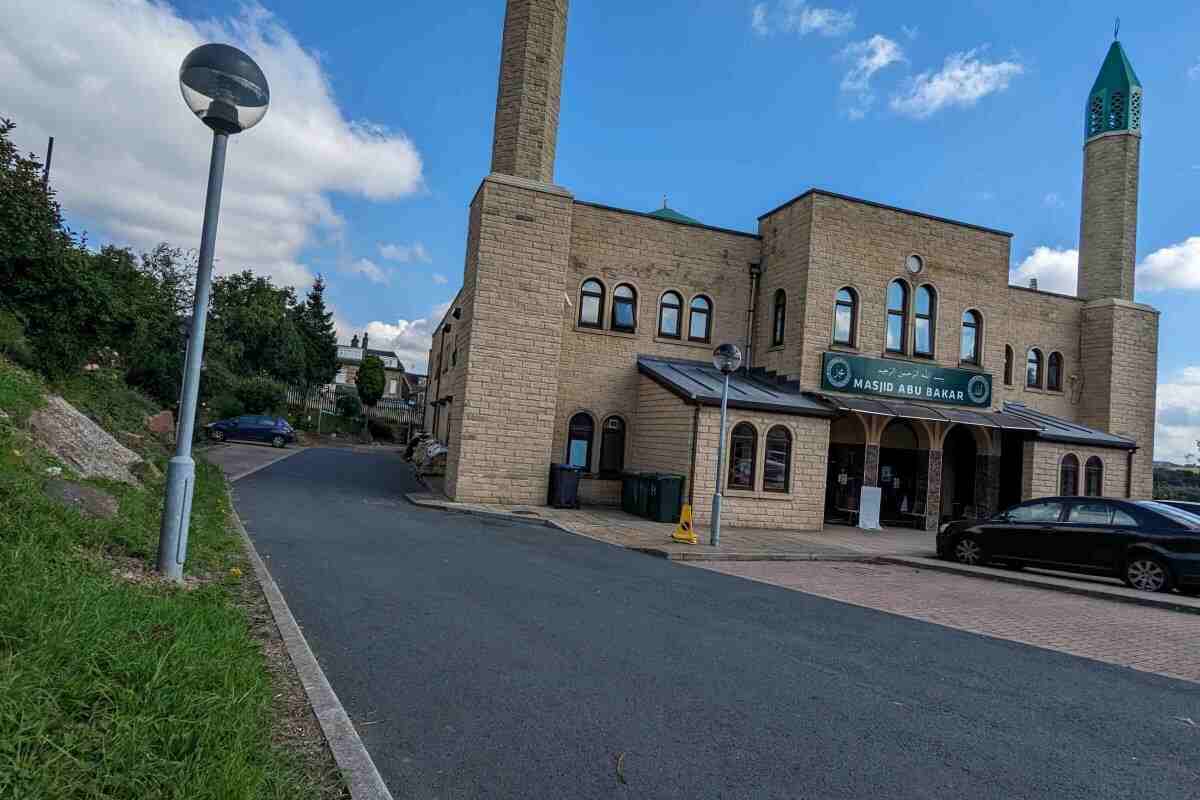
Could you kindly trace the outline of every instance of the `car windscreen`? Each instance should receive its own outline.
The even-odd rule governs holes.
[[[1200,515],[1192,513],[1164,503],[1152,501],[1140,501],[1136,503],[1141,507],[1155,512],[1193,529],[1200,529]]]

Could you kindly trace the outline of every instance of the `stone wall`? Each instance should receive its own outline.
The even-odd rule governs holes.
[[[1006,293],[1006,302],[996,328],[1000,341],[1000,359],[993,373],[994,403],[998,406],[1001,401],[1018,402],[1048,414],[1072,420],[1079,420],[1082,383],[1082,369],[1080,349],[1080,331],[1083,303],[1075,298],[1010,286]],[[1043,357],[1043,388],[1027,387],[1027,356],[1032,347],[1041,350]],[[1062,391],[1049,389],[1044,376],[1052,353],[1060,353],[1063,358]],[[1004,344],[1013,348],[1012,382],[1007,386],[1004,381]]]
[[[759,232],[762,237],[763,270],[757,300],[753,355],[754,365],[786,375],[795,376],[801,374],[802,344],[806,338],[806,300],[808,296],[809,265],[812,232],[813,197],[810,195],[759,221]],[[774,300],[778,290],[784,290],[787,299],[784,339],[782,345],[773,345]]]
[[[757,431],[755,490],[725,489],[721,525],[731,527],[807,530],[820,530],[823,525],[830,423],[827,419],[729,409],[726,436],[726,462],[729,454],[728,438],[734,426],[743,421],[752,423]],[[720,408],[705,406],[700,412],[695,463],[695,485],[692,499],[696,525],[707,526],[711,521],[711,506],[715,483],[717,442],[720,423]],[[790,489],[786,494],[761,491],[764,462],[766,433],[775,425],[785,425],[792,434],[792,451]],[[727,463],[721,473],[727,476]]]
[[[1126,498],[1128,451],[1106,448],[1084,447],[1061,443],[1034,440],[1026,442],[1024,451],[1022,500],[1046,496],[1056,496],[1060,494],[1060,468],[1062,460],[1068,453],[1073,454],[1079,459],[1078,491],[1082,495],[1085,485],[1085,465],[1090,457],[1099,457],[1104,464],[1102,495],[1108,497]],[[1139,497],[1135,490],[1134,497]]]
[[[558,366],[558,393],[553,429],[553,460],[566,458],[568,420],[579,411],[592,415],[598,435],[604,421],[615,414],[626,422],[626,464],[630,463],[641,434],[638,417],[639,383],[636,361],[638,353],[707,361],[716,343],[730,341],[744,347],[750,282],[748,266],[759,258],[760,241],[752,235],[682,224],[633,213],[576,202],[572,216],[570,263],[559,289],[556,322],[560,325],[562,346]],[[578,326],[581,284],[591,277],[601,281],[606,292],[601,329]],[[686,306],[699,293],[713,301],[713,329],[710,343],[688,342]],[[613,290],[622,283],[637,291],[636,330],[632,333],[611,330]],[[670,289],[682,295],[684,308],[679,341],[658,336],[659,298]],[[598,469],[599,447],[594,445],[592,470]]]
[[[680,397],[665,389],[649,377],[640,375],[637,386],[637,434],[634,440],[630,465],[632,471],[679,474],[690,476],[692,464],[692,451],[696,411],[696,407],[685,403]],[[684,489],[685,495],[692,491],[690,479]]]

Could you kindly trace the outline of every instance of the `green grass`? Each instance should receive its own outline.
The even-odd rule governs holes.
[[[320,796],[296,758],[273,743],[272,679],[237,598],[243,579],[229,572],[235,566],[248,573],[237,535],[227,524],[228,502],[222,475],[212,465],[198,464],[187,573],[210,577],[194,589],[178,588],[153,581],[135,582],[112,574],[141,560],[154,562],[162,484],[141,489],[104,485],[120,499],[120,514],[113,520],[91,520],[49,501],[41,491],[46,464],[21,429],[0,419],[0,687],[0,798],[303,798]],[[40,383],[0,358],[0,408],[19,420],[36,406]],[[96,390],[98,405],[111,420],[130,419],[143,411],[122,409]]]

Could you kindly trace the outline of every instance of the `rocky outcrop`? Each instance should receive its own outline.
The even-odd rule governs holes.
[[[128,448],[58,395],[49,395],[45,406],[32,414],[29,421],[29,426],[35,440],[54,456],[83,478],[102,478],[137,485],[138,481],[129,468],[143,459]]]

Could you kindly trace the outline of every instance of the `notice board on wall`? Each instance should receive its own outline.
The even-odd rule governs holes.
[[[861,491],[859,517],[859,528],[865,530],[881,530],[880,519],[880,512],[882,493],[881,488],[876,486],[862,486]]]

